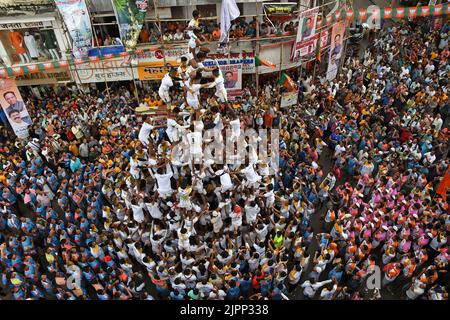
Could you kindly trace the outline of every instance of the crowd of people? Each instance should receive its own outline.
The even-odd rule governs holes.
[[[189,32],[190,27],[194,21],[200,30],[199,34],[203,42],[216,42],[220,39],[221,33],[220,24],[214,20],[202,17],[200,12],[195,10],[190,21],[186,23],[182,21],[177,21],[162,22],[160,27],[155,23],[147,23],[142,29],[139,35],[139,43],[143,44],[170,43],[181,43],[186,42],[190,39]],[[274,19],[265,18],[259,25],[259,35],[261,38],[292,35],[296,34],[298,23],[297,19],[289,19],[286,21],[281,21]],[[256,26],[257,22],[256,17],[250,18],[240,17],[233,21],[228,35],[230,39],[249,39],[256,38],[257,34]],[[103,32],[97,34],[97,42],[99,46],[116,45],[122,45],[120,39],[106,34],[102,36]]]
[[[28,97],[27,107],[33,120],[29,141],[15,141],[6,131],[0,137],[0,273],[0,295],[8,299],[76,299],[123,300],[133,299],[208,300],[239,299],[272,300],[291,299],[356,300],[389,298],[447,300],[449,288],[448,264],[449,208],[447,200],[435,191],[448,167],[449,134],[446,125],[449,115],[449,27],[430,32],[427,19],[416,23],[398,23],[383,29],[361,58],[348,58],[336,79],[330,82],[305,75],[298,80],[299,103],[287,109],[280,109],[278,84],[269,81],[258,94],[246,87],[239,103],[228,101],[220,70],[202,66],[208,53],[194,47],[190,57],[186,57],[178,70],[173,69],[163,79],[158,91],[159,98],[172,112],[166,119],[154,119],[136,114],[132,94],[127,90],[104,93],[61,92],[40,100]],[[205,151],[213,144],[224,145],[229,139],[233,153],[244,154],[231,162],[219,161]],[[269,157],[261,157],[251,140],[268,144]],[[265,129],[269,137],[242,137],[248,129]],[[274,161],[269,150],[277,150],[278,158]],[[279,141],[270,140],[278,131]],[[213,136],[201,135],[209,129]]]

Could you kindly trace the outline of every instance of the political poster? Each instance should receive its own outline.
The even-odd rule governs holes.
[[[316,51],[317,44],[319,40],[320,36],[320,34],[316,34],[308,40],[301,42],[299,47],[298,48],[298,57],[307,57],[313,55]]]
[[[329,40],[331,32],[331,28],[328,28],[324,30],[320,33],[320,49],[321,51],[326,49],[329,43]]]
[[[7,119],[12,129],[18,138],[23,139],[29,137],[28,126],[32,124],[32,120],[30,116],[23,100],[18,89],[14,79],[0,79],[0,102],[2,110],[1,118],[5,124],[5,118]]]
[[[141,31],[146,14],[148,6],[148,0],[112,0],[112,3],[116,18],[118,22],[120,36],[122,41],[124,45],[127,50],[131,50],[135,49],[139,35]]]
[[[329,58],[327,71],[326,78],[329,82],[336,78],[343,49],[343,41],[345,29],[345,22],[339,22],[334,25],[332,29],[330,50],[329,54]]]
[[[302,45],[302,42],[309,40],[315,36],[316,31],[316,27],[317,17],[319,12],[319,8],[314,8],[301,12],[299,15],[297,36],[293,48],[291,56],[293,60],[297,60],[300,56],[300,49]]]
[[[215,60],[219,63],[219,67],[222,72],[225,81],[224,82],[225,89],[227,90],[228,100],[232,101],[238,96],[242,95],[242,63],[228,63],[232,61],[226,61],[226,64],[220,63],[225,61]]]
[[[298,90],[296,90],[294,91],[282,93],[281,98],[280,107],[281,109],[286,108],[290,106],[296,105],[298,101]]]
[[[62,16],[65,24],[66,25],[72,40],[72,52],[75,58],[79,59],[88,55],[88,51],[93,47],[93,35],[88,11],[86,5],[85,0],[55,0],[55,4]]]
[[[213,67],[218,65],[221,71],[224,78],[224,84],[226,91],[227,89],[228,100],[232,101],[238,96],[242,95],[242,81],[243,65],[241,55],[237,54],[232,55],[235,57],[225,58],[228,55],[224,55],[216,54],[218,55],[211,54],[208,59],[203,62],[205,67]],[[204,76],[209,76],[209,72],[203,72]]]

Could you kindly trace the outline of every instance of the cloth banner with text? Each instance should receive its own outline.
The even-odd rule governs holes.
[[[143,25],[147,10],[148,6],[148,0],[111,0],[118,24],[120,36],[123,43],[126,49],[129,50],[135,49],[138,39],[140,33]]]
[[[89,14],[86,5],[85,0],[55,0],[56,6],[61,14],[66,25],[72,40],[72,52],[75,58],[79,59],[88,55],[88,51],[93,47],[93,36]]]

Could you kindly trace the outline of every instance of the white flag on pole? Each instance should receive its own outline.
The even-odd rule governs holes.
[[[235,19],[240,16],[240,12],[238,6],[237,8],[236,0],[222,0],[221,13],[221,36],[219,42],[220,43],[224,43],[228,37],[228,32],[231,26],[231,21]]]

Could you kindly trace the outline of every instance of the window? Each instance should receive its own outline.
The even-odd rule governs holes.
[[[204,17],[214,17],[218,15],[216,7],[216,4],[210,4],[208,5],[197,5],[197,9],[201,14]]]
[[[171,7],[171,12],[173,20],[174,19],[181,19],[181,20],[185,18],[184,15],[184,11],[182,6],[177,6],[175,7]]]

